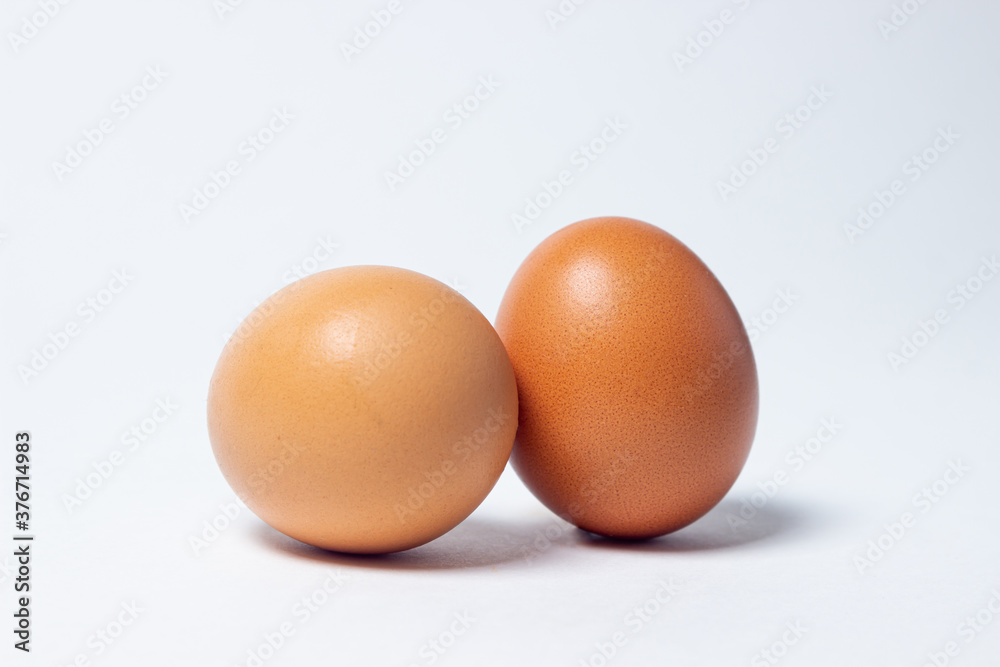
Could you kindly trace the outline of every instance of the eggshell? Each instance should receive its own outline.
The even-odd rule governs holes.
[[[519,391],[519,426],[512,456],[513,467],[530,490],[550,509],[586,531],[619,538],[646,538],[669,533],[695,521],[718,503],[735,481],[749,453],[758,417],[758,385],[754,358],[744,326],[726,291],[704,263],[676,238],[654,226],[628,218],[606,217],[577,222],[553,234],[533,250],[516,272],[502,300],[496,325],[513,363]]]
[[[418,273],[392,267],[354,266],[317,273],[280,290],[249,316],[223,350],[211,381],[208,402],[209,433],[215,457],[228,483],[252,511],[280,532],[312,545],[343,552],[376,553],[404,550],[428,542],[456,526],[478,506],[497,481],[509,457],[516,428],[517,396],[512,367],[500,340],[487,319],[456,290]]]

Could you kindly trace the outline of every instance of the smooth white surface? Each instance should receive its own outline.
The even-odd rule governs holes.
[[[877,23],[892,16],[893,2],[586,2],[553,30],[544,14],[559,2],[411,3],[350,63],[339,48],[386,3],[245,2],[223,18],[204,1],[68,3],[16,53],[7,36],[0,50],[0,341],[5,359],[0,380],[0,498],[12,496],[14,432],[33,433],[34,650],[28,657],[11,649],[12,581],[0,570],[4,664],[68,665],[81,654],[94,665],[248,665],[248,653],[287,620],[296,631],[264,665],[430,665],[429,641],[447,641],[456,613],[475,619],[433,665],[600,665],[595,649],[621,631],[627,639],[608,665],[774,665],[760,655],[797,622],[806,631],[778,662],[783,665],[922,664],[953,639],[960,650],[949,665],[992,665],[1000,651],[1000,616],[968,638],[958,627],[1000,591],[1000,542],[996,520],[999,280],[991,281],[959,311],[948,294],[1000,251],[997,177],[1000,152],[1000,8],[993,2],[928,2],[885,39]],[[189,542],[234,499],[212,458],[205,426],[206,385],[224,341],[248,312],[324,242],[339,245],[316,269],[368,262],[404,266],[457,285],[491,320],[516,265],[544,236],[578,219],[607,214],[632,216],[661,225],[695,250],[726,286],[749,327],[787,289],[795,303],[754,341],[762,394],[758,433],[749,462],[732,492],[713,513],[673,536],[638,545],[608,544],[566,529],[532,497],[509,468],[483,506],[455,531],[428,546],[387,558],[351,558],[305,548],[275,533],[245,509],[197,555]],[[394,192],[383,176],[436,127],[447,128],[445,142]],[[230,159],[242,170],[204,212],[185,223],[178,209]],[[843,227],[898,177],[907,191],[853,244]],[[741,189],[723,202],[716,184],[771,136],[779,147]],[[521,234],[510,218],[565,168],[574,182]],[[894,371],[887,358],[940,308],[950,319],[911,362]],[[51,166],[107,116],[115,129],[62,181]],[[859,573],[855,559],[907,510],[917,521],[879,562]],[[63,499],[116,448],[125,460],[82,506],[68,512]],[[70,322],[81,330],[37,377],[22,382],[18,369]],[[673,57],[725,8],[734,21],[682,72]],[[620,137],[582,173],[572,157],[611,118],[628,125]],[[267,124],[276,108],[295,117],[252,162],[239,152],[241,141]],[[177,410],[133,453],[120,438],[152,414],[158,398],[176,402]],[[831,417],[843,427],[801,471],[785,460]],[[474,91],[481,76],[500,85],[459,128],[447,124],[445,111]],[[134,599],[144,611],[100,656],[91,637]],[[914,182],[904,164],[949,127],[960,137]],[[746,525],[731,525],[743,502],[779,470],[789,479]],[[926,513],[913,498],[959,460],[969,471]],[[148,66],[167,75],[124,120],[111,104],[141,81]],[[124,269],[135,278],[90,322],[78,307]],[[294,607],[334,573],[348,579],[305,623]],[[807,101],[814,86],[832,94],[791,137],[775,125]],[[674,596],[638,627],[632,610],[655,597],[662,580],[677,585]],[[5,2],[0,27],[17,32],[38,3]],[[5,555],[13,516],[0,515]]]

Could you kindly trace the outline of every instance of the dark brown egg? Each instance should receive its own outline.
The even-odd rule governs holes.
[[[746,461],[755,431],[758,408],[758,387],[755,363],[744,326],[726,291],[704,263],[680,241],[653,225],[626,218],[606,217],[581,221],[552,234],[531,253],[515,273],[501,304],[495,325],[513,364],[519,395],[519,425],[512,457],[513,467],[530,490],[550,509],[585,530],[612,537],[646,538],[669,533],[695,521],[719,502],[735,481]]]

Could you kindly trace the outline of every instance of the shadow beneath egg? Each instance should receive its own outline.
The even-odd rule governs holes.
[[[688,526],[668,535],[644,540],[634,540],[611,538],[580,530],[576,531],[577,542],[585,546],[624,550],[658,552],[692,552],[740,548],[756,543],[794,538],[821,528],[828,522],[828,517],[814,508],[808,508],[773,501],[755,511],[752,516],[742,501],[726,498],[707,514]]]
[[[829,521],[829,516],[815,508],[772,501],[749,516],[742,501],[726,498],[696,522],[671,534],[646,540],[633,540],[610,538],[578,529],[552,516],[549,520],[509,521],[471,517],[446,534],[424,545],[405,551],[386,554],[353,554],[330,551],[309,545],[287,536],[262,522],[257,527],[257,536],[264,545],[286,555],[329,564],[387,570],[433,570],[493,567],[507,563],[531,564],[555,553],[554,547],[576,547],[659,553],[681,553],[738,549],[761,543],[793,539],[823,528]]]
[[[550,546],[573,544],[573,529],[565,529],[551,540],[547,540],[545,549],[538,547],[539,535],[556,521],[510,522],[474,517],[470,517],[444,535],[424,545],[405,551],[386,554],[353,554],[330,551],[309,545],[287,536],[262,522],[257,527],[258,537],[263,544],[284,554],[320,562],[345,566],[398,570],[429,570],[491,567],[516,561],[531,562],[545,554]]]

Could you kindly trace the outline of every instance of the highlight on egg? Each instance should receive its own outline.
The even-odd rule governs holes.
[[[223,349],[211,380],[208,399],[208,424],[212,448],[223,475],[248,508],[276,529],[307,544],[344,553],[385,553],[417,547],[447,532],[470,514],[494,486],[509,459],[517,423],[517,392],[512,366],[496,331],[474,305],[451,287],[416,272],[385,266],[352,266],[320,272],[289,285],[258,306]]]
[[[758,385],[755,361],[744,326],[727,292],[705,264],[680,241],[656,226],[629,218],[605,217],[583,220],[557,231],[537,246],[517,269],[502,300],[495,325],[513,364],[519,395],[519,424],[511,460],[514,469],[532,493],[554,512],[586,531],[617,538],[650,538],[678,530],[707,513],[731,488],[747,459],[755,431],[758,411]]]

